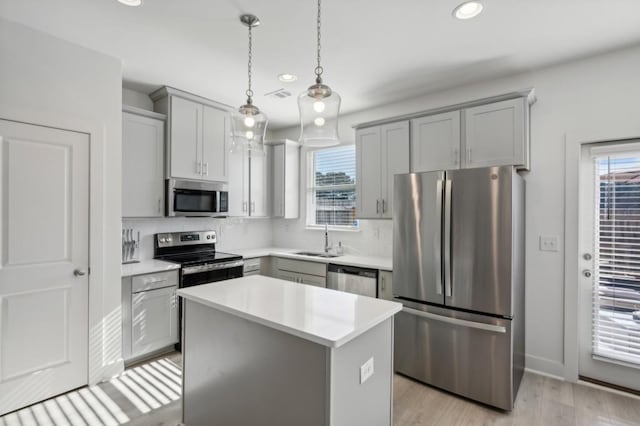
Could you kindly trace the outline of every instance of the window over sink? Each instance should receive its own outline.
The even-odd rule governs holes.
[[[355,145],[347,145],[316,150],[308,152],[307,175],[307,227],[321,227],[327,225],[333,229],[354,230],[358,229],[358,221],[355,217],[356,199],[356,158]]]

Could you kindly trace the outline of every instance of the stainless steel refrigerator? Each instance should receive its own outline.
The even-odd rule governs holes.
[[[482,168],[396,175],[394,184],[393,239],[393,298],[405,306],[396,317],[394,361],[396,371],[426,383],[505,410],[512,410],[524,367],[524,181],[511,166]]]

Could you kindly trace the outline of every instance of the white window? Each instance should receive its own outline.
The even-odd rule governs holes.
[[[358,229],[358,221],[355,217],[356,195],[356,176],[355,145],[348,145],[317,150],[308,153],[307,214],[307,227],[323,227],[327,225],[334,229]]]

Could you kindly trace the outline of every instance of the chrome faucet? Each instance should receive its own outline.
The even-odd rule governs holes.
[[[325,237],[324,252],[327,253],[329,252],[329,248],[328,231],[328,224],[325,223],[325,233],[324,235]]]

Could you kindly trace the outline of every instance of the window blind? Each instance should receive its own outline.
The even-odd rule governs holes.
[[[355,215],[356,192],[355,187],[356,177],[355,146],[351,145],[324,149],[311,152],[309,187],[309,196],[310,200],[308,212],[308,224],[313,225],[323,225],[351,227],[357,227],[357,221]]]
[[[596,221],[595,226],[595,266],[593,300],[593,350],[595,355],[630,363],[640,365],[640,152],[595,156]]]

